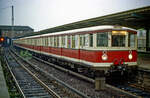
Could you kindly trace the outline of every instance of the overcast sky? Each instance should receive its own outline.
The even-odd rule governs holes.
[[[70,23],[87,19],[97,17],[114,13],[128,10],[142,7],[146,6],[150,6],[150,0],[0,0],[0,25],[11,25],[11,8],[12,4],[14,5],[15,15],[15,25],[24,25],[32,27],[36,31],[42,30],[45,29],[50,28],[61,25]]]

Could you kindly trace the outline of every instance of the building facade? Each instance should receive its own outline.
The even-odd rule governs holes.
[[[4,25],[0,25],[0,29],[1,33],[0,35],[3,37],[7,37],[12,38],[23,36],[29,33],[35,32],[33,31],[35,30],[28,26],[12,26]]]

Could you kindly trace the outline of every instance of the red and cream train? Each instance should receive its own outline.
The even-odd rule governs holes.
[[[36,53],[47,55],[56,59],[64,62],[68,62],[68,65],[72,66],[75,68],[79,68],[81,67],[88,68],[96,70],[103,70],[107,71],[111,69],[112,71],[112,67],[117,67],[119,68],[125,66],[129,68],[135,68],[137,65],[137,31],[134,29],[118,26],[107,25],[105,26],[99,26],[84,28],[78,29],[59,32],[43,34],[21,38],[14,40],[14,42],[15,46],[29,50]]]

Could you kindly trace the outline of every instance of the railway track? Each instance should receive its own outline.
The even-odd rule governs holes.
[[[109,85],[110,84],[106,84],[106,88],[111,89],[115,91],[120,92],[118,93],[122,95],[119,96],[137,97],[146,97],[146,98],[150,96],[149,88],[150,86],[145,85],[145,87],[143,87],[143,86],[136,83],[128,83],[130,84],[116,85],[111,86],[111,84]],[[47,64],[53,65],[55,68],[56,66],[56,68],[69,73],[72,75],[74,75],[79,77],[83,79],[92,83],[93,83],[96,81],[92,79],[87,77],[71,71],[60,67],[50,63],[42,60],[36,57],[32,57],[39,61],[41,61]],[[149,82],[148,80],[147,83],[148,85],[150,82],[150,78],[149,78]],[[145,77],[149,77],[150,75],[144,75]],[[36,62],[37,61],[31,60],[32,62]],[[149,71],[146,71],[146,73],[148,72],[149,74]],[[38,63],[33,63],[36,64]],[[146,81],[144,78],[143,79]],[[114,86],[116,87],[113,87]]]
[[[130,83],[129,85],[132,87],[137,88],[143,91],[145,91],[144,94],[145,95],[150,96],[150,70],[146,70],[144,69],[138,68],[138,77],[136,79],[135,83]],[[146,91],[146,95],[145,93]]]
[[[148,70],[143,69],[139,68],[137,69],[138,73],[135,79],[133,80],[134,79],[126,81],[126,83],[114,84],[113,85],[121,89],[134,94],[140,97],[145,98],[149,98],[150,96],[150,71]]]
[[[56,97],[61,98],[57,95],[52,94],[52,91],[51,93],[47,90],[44,89],[46,88],[41,85],[41,82],[38,81],[38,83],[35,79],[34,74],[30,73],[28,73],[25,69],[21,67],[21,65],[16,62],[13,57],[8,54],[10,53],[5,53],[5,60],[8,67],[16,83],[19,90],[22,94],[24,98],[33,98],[31,97],[42,98],[40,97],[45,98],[51,98],[55,96],[55,97],[58,96]]]
[[[71,87],[58,79],[54,77],[53,76],[53,75],[46,73],[46,72],[35,65],[31,66],[31,63],[27,63],[27,62],[23,60],[25,59],[19,58],[21,57],[16,54],[15,53],[12,55],[17,55],[16,58],[17,56],[16,60],[19,61],[21,61],[22,64],[29,69],[32,73],[39,78],[40,78],[40,79],[46,86],[50,88],[60,96],[60,98],[65,98],[63,97],[68,98],[82,98],[80,97],[88,98],[88,96],[86,96],[86,95]]]
[[[110,97],[139,97],[137,96],[136,95],[124,90],[125,89],[119,89],[115,87],[108,84],[106,84],[106,90],[104,91],[99,91],[99,92],[94,90],[94,86],[93,83],[96,82],[92,79],[79,74],[63,68],[54,64],[52,64],[48,62],[35,57],[34,56],[31,60],[27,61],[29,63],[33,62],[32,63],[31,65],[33,66],[37,66],[42,69],[46,71],[48,73],[52,74],[53,76],[58,78],[70,85],[74,88],[87,95],[87,96],[96,98],[103,97],[107,97],[105,96]],[[67,78],[66,76],[67,73]],[[74,76],[76,77],[71,77]],[[61,77],[60,75],[61,73]],[[80,78],[77,78],[78,77]],[[87,81],[84,81],[85,80]]]

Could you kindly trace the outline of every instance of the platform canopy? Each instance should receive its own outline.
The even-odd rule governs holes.
[[[85,20],[72,23],[59,26],[52,28],[51,28],[37,32],[32,33],[31,35],[41,34],[50,33],[56,32],[69,30],[82,28],[94,26],[105,25],[118,25],[125,26],[137,29],[144,28],[149,28],[150,26],[150,6],[148,6],[146,7],[140,8],[127,11],[117,13],[103,16],[98,17],[90,19]]]

